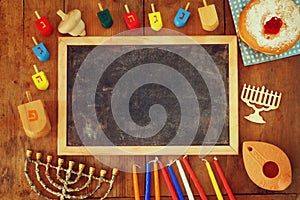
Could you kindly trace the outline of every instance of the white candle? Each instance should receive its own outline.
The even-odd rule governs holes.
[[[182,166],[180,162],[180,160],[176,160],[176,162],[180,175],[186,191],[187,193],[187,195],[189,200],[194,200],[194,196],[193,195],[190,187],[186,176]]]

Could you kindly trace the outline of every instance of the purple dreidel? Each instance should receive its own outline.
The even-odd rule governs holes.
[[[190,16],[190,12],[188,11],[190,4],[190,3],[189,1],[186,5],[185,9],[179,8],[179,9],[174,19],[174,23],[176,27],[183,27],[187,22]]]
[[[32,49],[35,54],[40,61],[44,62],[48,60],[49,60],[50,57],[50,53],[49,52],[45,46],[42,42],[40,43],[38,43],[36,39],[34,38],[36,37],[32,37],[32,39],[35,45]]]

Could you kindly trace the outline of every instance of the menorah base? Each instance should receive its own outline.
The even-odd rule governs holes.
[[[265,121],[264,121],[262,117],[257,113],[253,113],[253,114],[248,115],[250,116],[245,116],[245,120],[246,119],[252,122],[257,123],[263,124],[267,122]]]

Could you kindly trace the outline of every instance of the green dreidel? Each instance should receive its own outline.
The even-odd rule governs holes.
[[[101,24],[104,28],[109,28],[113,25],[113,21],[110,13],[108,9],[106,9],[104,10],[101,4],[102,3],[98,3],[98,6],[100,10],[101,11],[97,13],[99,19]]]

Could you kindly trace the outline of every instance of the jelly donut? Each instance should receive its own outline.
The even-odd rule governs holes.
[[[300,14],[299,9],[295,3],[291,0],[251,0],[246,6],[241,13],[238,24],[238,34],[242,41],[255,50],[267,54],[280,54],[287,51],[291,48],[296,44],[300,37]]]

